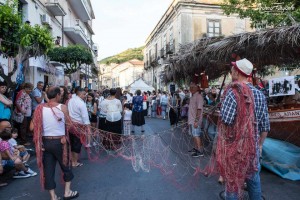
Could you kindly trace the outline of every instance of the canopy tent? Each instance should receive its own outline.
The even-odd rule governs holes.
[[[135,80],[133,83],[128,86],[128,89],[131,93],[135,93],[136,90],[141,90],[142,92],[145,91],[153,91],[154,89],[153,87],[148,85],[149,84],[146,84],[142,78],[138,78],[140,79]]]

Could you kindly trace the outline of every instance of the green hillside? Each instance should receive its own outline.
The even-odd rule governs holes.
[[[144,46],[137,48],[131,48],[124,51],[116,55],[105,58],[101,60],[100,59],[100,64],[105,64],[109,65],[111,63],[117,63],[117,64],[125,62],[132,59],[136,59],[143,60],[143,54],[142,49],[143,51]]]

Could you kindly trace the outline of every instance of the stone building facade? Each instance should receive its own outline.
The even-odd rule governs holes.
[[[220,5],[223,0],[173,0],[167,10],[161,18],[146,40],[146,44],[144,50],[144,69],[145,67],[144,79],[148,84],[152,85],[157,89],[170,89],[162,81],[162,74],[166,65],[168,65],[169,58],[178,51],[180,45],[183,45],[203,37],[222,36],[227,36],[243,32],[252,31],[249,19],[241,19],[236,16],[228,16],[224,15]]]

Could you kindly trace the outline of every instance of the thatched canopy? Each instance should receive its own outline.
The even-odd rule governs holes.
[[[239,55],[243,58],[246,58],[252,62],[258,71],[265,71],[267,66],[271,65],[284,66],[282,65],[298,64],[300,60],[300,25],[293,26],[277,28],[260,31],[239,34],[223,38],[203,38],[191,43],[181,46],[177,54],[172,57],[170,66],[167,67],[164,76],[164,81],[167,82],[185,80],[191,79],[195,73],[200,73],[205,71],[210,80],[218,78],[230,70],[230,63],[232,61],[232,54],[235,53]]]

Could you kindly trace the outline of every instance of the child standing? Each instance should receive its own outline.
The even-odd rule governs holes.
[[[131,121],[132,115],[132,111],[130,109],[130,104],[126,104],[124,105],[124,109],[123,113],[124,111],[123,126],[123,134],[126,135],[130,135],[131,131],[131,126],[132,122]]]
[[[28,153],[23,145],[18,145],[16,139],[18,136],[18,129],[14,128],[13,130],[12,128],[12,139],[11,137],[8,141],[12,147],[13,151],[14,151],[15,155],[20,156],[22,161],[26,167],[30,166],[27,164],[30,157],[30,154]]]

